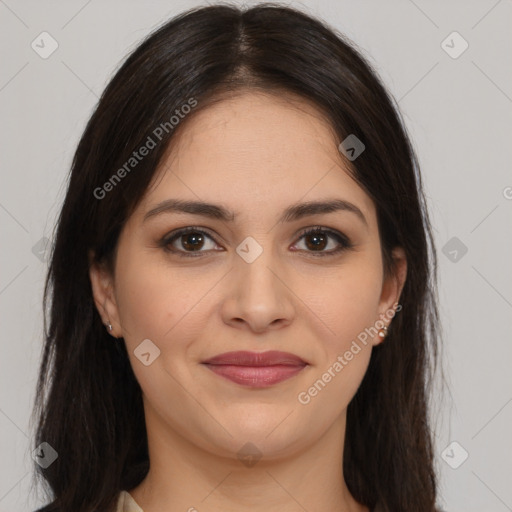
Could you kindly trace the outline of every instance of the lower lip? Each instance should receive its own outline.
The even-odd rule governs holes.
[[[238,384],[250,387],[268,387],[290,378],[301,372],[307,365],[300,366],[280,365],[255,367],[231,365],[218,365],[202,363],[215,373]]]

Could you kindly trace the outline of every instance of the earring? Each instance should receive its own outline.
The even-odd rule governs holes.
[[[113,328],[111,324],[110,325],[110,321],[108,324],[105,324],[109,332],[109,334],[116,338],[116,337],[112,335]]]
[[[380,338],[384,339],[387,335],[388,334],[388,330],[387,326],[384,326],[383,328],[379,330],[378,334]]]

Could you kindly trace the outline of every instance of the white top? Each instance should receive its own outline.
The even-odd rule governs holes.
[[[143,512],[143,509],[137,504],[133,498],[128,492],[123,490],[120,494],[118,500],[117,505],[116,512]]]

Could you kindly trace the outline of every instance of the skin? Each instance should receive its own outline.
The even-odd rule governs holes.
[[[348,348],[358,335],[398,304],[408,267],[401,247],[394,250],[397,272],[385,280],[374,202],[347,173],[348,162],[340,156],[337,138],[325,118],[312,105],[290,95],[284,98],[247,90],[189,117],[138,207],[130,217],[120,236],[113,276],[100,265],[92,264],[90,274],[96,306],[105,324],[112,323],[112,335],[124,338],[133,370],[143,392],[151,468],[145,480],[129,492],[145,512],[212,511],[238,512],[369,511],[352,497],[345,483],[342,466],[347,407],[365,375],[373,347],[383,340],[371,335],[358,353],[306,406],[297,401],[300,392],[307,391]],[[213,373],[200,363],[214,355],[233,350],[265,351],[278,350],[294,353],[310,364],[297,375],[265,389],[241,386]],[[163,213],[144,220],[144,214],[168,198],[219,203],[238,214],[232,223],[187,213]],[[293,203],[341,197],[361,209],[368,225],[348,211],[318,214],[291,222],[277,223],[282,211]],[[208,231],[202,246],[194,252],[186,235],[171,242],[175,250],[203,255],[189,258],[166,252],[158,243],[166,234],[189,225]],[[314,256],[341,246],[334,238],[328,236],[317,250],[311,236],[301,237],[302,229],[315,226],[333,229],[347,236],[355,247],[330,256]],[[248,235],[255,239],[264,251],[254,262],[248,264],[235,250]],[[147,367],[133,353],[144,339],[150,339],[160,350],[160,355]],[[251,467],[239,460],[237,452],[250,441],[263,456]]]

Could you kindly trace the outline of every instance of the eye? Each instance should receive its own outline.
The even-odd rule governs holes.
[[[305,239],[306,252],[312,252],[315,257],[318,256],[322,257],[337,254],[345,250],[351,249],[353,245],[349,239],[340,232],[319,226],[315,226],[302,232],[300,239]],[[329,239],[335,240],[334,247],[327,251],[323,251],[329,244]],[[336,242],[338,245],[336,248]]]
[[[201,251],[204,247],[208,238],[211,242],[215,242],[212,237],[205,231],[194,226],[190,226],[179,230],[166,236],[161,240],[160,244],[165,250],[173,253],[177,253],[181,256],[186,257],[196,257],[207,251]],[[190,254],[195,252],[199,254]]]

